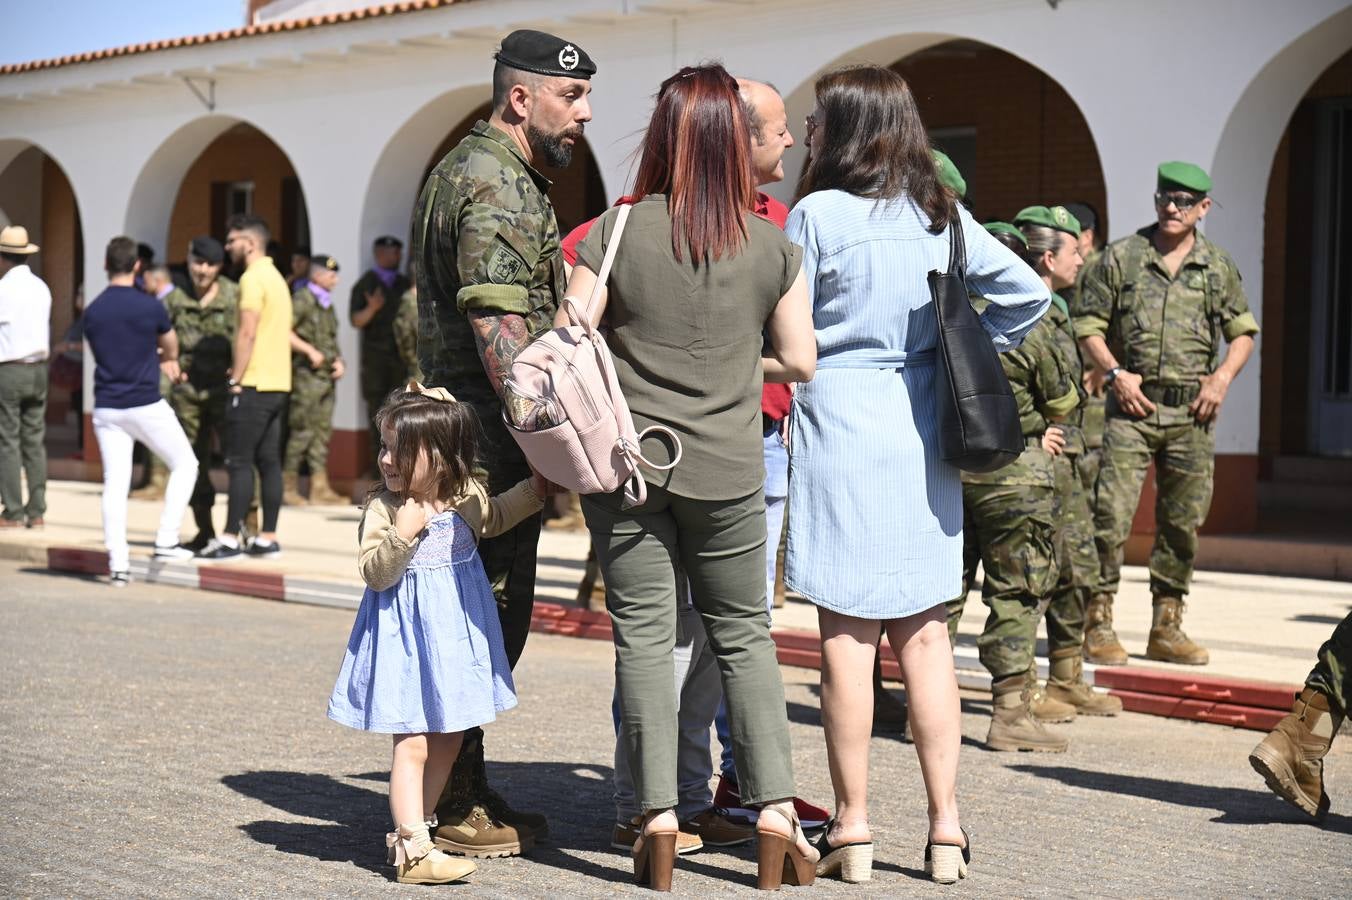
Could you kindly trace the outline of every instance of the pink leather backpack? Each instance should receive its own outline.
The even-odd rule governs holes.
[[[626,506],[642,504],[647,496],[646,483],[637,469],[641,465],[665,472],[680,462],[682,450],[679,437],[666,426],[653,426],[638,433],[617,380],[613,360],[603,335],[591,323],[591,312],[607,280],[631,206],[622,205],[593,290],[585,308],[579,309],[576,299],[566,296],[562,302],[570,323],[545,334],[517,355],[504,386],[504,422],[533,468],[550,481],[581,494],[608,493],[624,486]],[[668,465],[656,465],[643,457],[639,442],[650,432],[662,432],[673,442],[674,458]]]

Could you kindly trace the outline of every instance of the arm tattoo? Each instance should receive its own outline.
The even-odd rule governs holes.
[[[490,312],[470,312],[469,319],[484,368],[493,389],[501,398],[504,384],[516,357],[531,341],[524,318],[517,314],[498,314]]]

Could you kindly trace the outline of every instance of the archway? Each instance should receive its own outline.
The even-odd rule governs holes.
[[[83,302],[84,248],[79,206],[70,181],[63,167],[42,148],[29,142],[0,141],[0,197],[4,201],[3,224],[23,225],[41,250],[31,258],[30,268],[47,283],[53,296],[49,324],[52,344],[64,343],[71,331]],[[84,403],[81,370],[72,364],[79,364],[81,351],[73,350],[53,356],[48,393],[46,443],[51,478],[71,477],[76,471],[83,439],[81,414]]]

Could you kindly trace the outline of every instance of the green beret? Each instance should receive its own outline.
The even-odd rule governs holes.
[[[933,154],[939,181],[945,187],[951,190],[960,198],[965,197],[967,192],[967,186],[964,178],[948,156],[942,151],[934,150]]]
[[[1157,180],[1157,190],[1181,189],[1206,194],[1210,192],[1213,181],[1201,167],[1187,162],[1175,161],[1163,163],[1158,167]]]
[[[335,273],[339,271],[339,265],[335,258],[326,254],[317,254],[312,256],[310,260],[313,265],[324,268]]]
[[[1081,232],[1081,228],[1077,219],[1063,206],[1048,207],[1044,206],[1031,206],[1019,211],[1013,219],[1014,225],[1037,225],[1047,227],[1070,234],[1078,238]]]
[[[1009,223],[998,221],[984,223],[984,227],[990,234],[1005,234],[1013,236],[1025,246],[1027,246],[1027,238],[1020,230],[1013,225]]]
[[[588,54],[576,45],[554,35],[529,29],[522,29],[513,32],[504,39],[495,57],[498,62],[513,68],[541,75],[559,77],[571,77],[588,80],[597,72],[596,66]]]

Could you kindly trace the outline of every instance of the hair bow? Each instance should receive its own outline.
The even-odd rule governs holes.
[[[425,397],[445,402],[457,402],[455,397],[447,390],[441,387],[427,387],[416,381],[410,381],[406,387],[406,392],[420,394]]]

